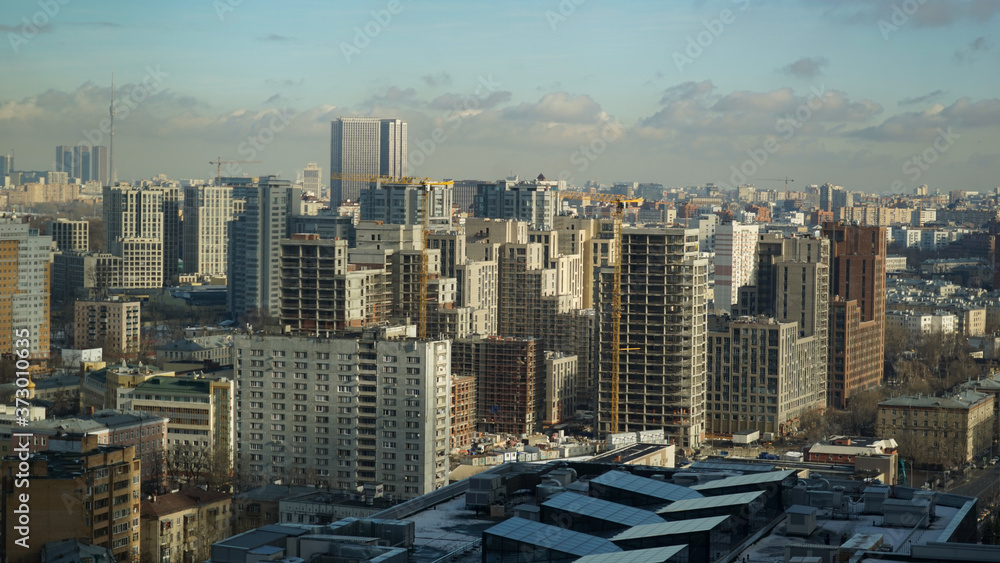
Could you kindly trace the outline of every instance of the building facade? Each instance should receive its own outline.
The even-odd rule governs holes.
[[[622,248],[622,305],[620,331],[618,432],[627,432],[661,429],[682,448],[697,448],[705,435],[705,413],[707,330],[707,281],[708,261],[698,255],[698,232],[694,229],[667,228],[663,229],[624,229]],[[612,346],[611,319],[613,271],[610,267],[600,269],[598,324],[597,432],[601,434],[616,433],[611,415],[612,386],[611,353]]]
[[[386,494],[399,499],[411,499],[447,484],[450,431],[451,347],[448,340],[418,340],[415,326],[370,330],[357,338],[324,338],[293,336],[235,335],[234,354],[237,384],[237,452],[240,471],[250,479],[263,482],[284,477],[289,484],[309,484],[354,492],[358,486],[382,484]]]
[[[972,461],[980,454],[992,447],[996,427],[994,407],[995,396],[991,393],[982,393],[967,389],[954,394],[940,397],[918,395],[894,397],[879,403],[876,424],[876,435],[895,439],[901,448],[909,450],[910,455],[920,455],[925,463],[950,467]]]
[[[372,117],[343,117],[331,121],[331,167],[330,200],[332,205],[338,205],[344,200],[358,201],[362,190],[369,188],[369,181],[360,179],[342,179],[341,175],[404,177],[407,172],[407,124],[400,119],[383,119]]]
[[[81,451],[48,451],[29,456],[27,462],[32,514],[45,514],[44,525],[31,526],[29,549],[13,543],[19,536],[14,533],[6,533],[6,560],[11,563],[33,563],[41,560],[40,551],[45,543],[71,538],[111,549],[116,561],[138,560],[140,547],[139,507],[140,503],[140,463],[133,446],[97,446],[96,441],[84,444]],[[18,490],[10,483],[5,483],[4,490],[6,512],[4,516],[6,522],[18,521],[14,511],[19,505],[17,498]],[[5,482],[19,471],[19,460],[9,456],[1,462]]]
[[[121,288],[159,288],[164,286],[164,192],[125,186],[105,186],[103,200],[105,231],[105,244],[108,252],[122,259]]]
[[[236,216],[229,226],[229,247],[227,271],[228,279],[228,306],[231,314],[238,317],[256,309],[273,317],[279,316],[279,241],[286,236],[290,191],[288,182],[268,177],[259,179],[259,183],[233,188],[233,197],[244,201],[244,212]]]
[[[229,223],[233,218],[232,188],[228,186],[192,186],[184,188],[183,237],[184,272],[215,276],[227,274],[229,244],[228,231]]]
[[[48,232],[55,244],[58,251],[76,251],[85,252],[89,250],[89,221],[73,221],[61,218],[48,223]]]
[[[50,327],[52,240],[49,236],[41,236],[26,223],[21,223],[19,219],[0,217],[0,272],[4,272],[0,279],[0,348],[8,353],[23,349],[29,350],[29,360],[45,360],[49,357]],[[32,363],[34,370],[42,367],[37,361]]]
[[[112,361],[137,354],[141,343],[141,304],[137,301],[105,300],[99,301],[75,301],[75,317],[74,346],[79,349],[103,348],[105,360]]]
[[[884,371],[884,343],[886,300],[886,237],[884,228],[853,226],[827,222],[823,227],[823,237],[831,241],[830,277],[829,364],[828,404],[835,408],[845,409],[852,392],[871,388],[882,383]]]

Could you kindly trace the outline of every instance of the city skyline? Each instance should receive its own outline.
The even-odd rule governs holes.
[[[70,3],[47,15],[35,3],[23,3],[0,22],[11,51],[0,66],[10,78],[0,99],[0,146],[16,151],[19,170],[53,169],[51,146],[108,143],[106,127],[112,66],[118,75],[116,124],[118,177],[125,181],[164,172],[172,177],[211,177],[211,158],[262,161],[233,166],[229,174],[294,176],[309,162],[327,163],[330,121],[342,116],[398,117],[409,124],[408,173],[432,177],[498,179],[513,172],[527,178],[543,171],[549,179],[657,182],[670,185],[757,183],[762,189],[779,186],[765,179],[792,176],[798,186],[828,182],[867,192],[911,192],[913,188],[991,190],[1000,153],[989,144],[1000,131],[1000,98],[995,97],[996,38],[989,28],[1000,12],[1000,3],[967,1],[869,2],[716,1],[668,4],[637,1],[613,5],[577,0],[530,5],[472,6],[443,1],[415,4],[393,1],[348,8],[309,3],[274,8],[221,0],[211,3],[138,6],[115,2],[85,9]],[[434,39],[413,50],[412,41],[429,33]]]

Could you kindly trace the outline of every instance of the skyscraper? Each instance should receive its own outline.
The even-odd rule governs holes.
[[[86,145],[72,146],[61,145],[56,147],[56,172],[66,172],[72,182],[79,178],[79,182],[97,181],[104,185],[108,185],[108,148],[104,146],[90,146]]]
[[[369,183],[362,180],[344,180],[332,176],[338,174],[376,175],[399,177],[406,175],[407,152],[407,124],[399,119],[383,119],[372,117],[345,117],[332,120],[331,149],[331,169],[330,200],[333,205],[345,200],[358,201],[361,190],[367,188]]]
[[[303,171],[303,188],[305,192],[310,192],[317,197],[322,197],[321,188],[322,190],[322,169],[315,163],[308,163],[307,167]]]
[[[0,186],[5,185],[5,177],[10,175],[14,168],[14,154],[0,154]]]
[[[618,432],[629,432],[661,429],[682,448],[698,448],[704,438],[705,418],[708,259],[699,258],[697,229],[665,228],[624,229],[622,248],[622,306],[620,331]],[[612,431],[611,316],[613,269],[606,267],[600,270],[599,307],[598,396],[597,400],[598,434],[605,435]]]
[[[852,392],[867,389],[881,384],[884,371],[884,338],[886,283],[886,240],[884,227],[851,226],[840,223],[824,223],[823,236],[831,241],[829,371],[828,404],[836,408],[845,408]]]

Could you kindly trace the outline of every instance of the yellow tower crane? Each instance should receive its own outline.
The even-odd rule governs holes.
[[[421,235],[422,243],[418,275],[418,337],[424,340],[427,336],[427,329],[429,262],[428,252],[429,242],[429,222],[431,211],[430,207],[432,202],[430,195],[432,186],[442,186],[453,185],[453,181],[437,181],[429,178],[415,177],[394,177],[363,174],[341,173],[331,173],[331,180],[342,180],[366,182],[384,185],[420,185],[423,189],[422,197],[423,207],[421,214]]]
[[[613,232],[612,251],[609,257],[613,267],[611,314],[612,325],[611,330],[611,385],[612,389],[609,434],[616,434],[619,428],[620,374],[620,355],[622,351],[636,350],[638,348],[623,348],[621,341],[622,283],[622,267],[623,215],[626,204],[635,204],[640,205],[645,201],[641,198],[629,198],[625,196],[613,194],[605,194],[571,191],[556,192],[559,198],[589,201],[599,205],[613,205]]]

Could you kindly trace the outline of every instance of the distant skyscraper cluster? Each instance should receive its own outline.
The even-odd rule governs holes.
[[[109,156],[108,147],[83,145],[73,146],[56,146],[56,172],[66,172],[69,178],[77,179],[82,183],[96,181],[103,185],[109,185]]]

